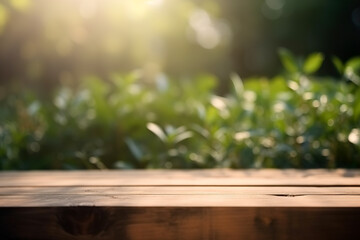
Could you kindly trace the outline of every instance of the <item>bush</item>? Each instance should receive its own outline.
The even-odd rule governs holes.
[[[8,94],[2,98],[0,105],[0,168],[4,170],[16,169],[151,168],[203,168],[222,167],[241,168],[260,167],[283,168],[293,167],[298,168],[339,167],[356,168],[360,167],[360,121],[359,58],[354,58],[345,63],[334,57],[333,61],[341,76],[338,80],[331,77],[317,77],[313,75],[321,65],[324,57],[319,53],[312,54],[305,59],[296,58],[288,51],[283,49],[279,52],[286,71],[272,79],[264,78],[252,78],[243,82],[237,74],[231,74],[233,86],[230,92],[225,96],[216,95],[216,78],[206,75],[179,81],[168,80],[165,75],[160,75],[152,82],[144,82],[138,72],[125,75],[113,74],[109,77],[110,81],[104,81],[94,76],[85,77],[77,87],[61,86],[50,101],[43,100],[32,92],[21,91],[16,94]]]

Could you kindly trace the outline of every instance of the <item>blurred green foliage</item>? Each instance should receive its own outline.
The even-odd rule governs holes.
[[[291,167],[300,168],[337,167],[360,168],[360,93],[359,82],[360,58],[353,58],[343,64],[337,57],[332,57],[335,67],[340,71],[341,79],[313,76],[323,63],[324,55],[320,53],[315,53],[303,58],[296,57],[287,49],[280,49],[279,54],[285,70],[272,79],[264,78],[250,78],[243,82],[237,74],[232,74],[230,78],[232,83],[231,91],[222,97],[216,94],[217,79],[210,75],[204,75],[179,81],[173,81],[164,75],[158,75],[153,82],[144,81],[140,72],[133,72],[126,75],[115,73],[108,75],[109,82],[93,75],[84,77],[78,86],[63,84],[49,100],[40,97],[30,90],[23,90],[2,95],[0,102],[0,168],[4,170],[15,169],[29,169],[156,168],[203,168],[222,167],[241,168],[264,167],[287,168]]]

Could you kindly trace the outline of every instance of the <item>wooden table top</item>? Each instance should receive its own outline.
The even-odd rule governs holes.
[[[360,207],[360,171],[339,169],[335,170],[241,170],[216,169],[210,170],[139,170],[121,171],[117,170],[97,171],[52,171],[0,172],[0,207],[55,207],[78,206],[129,207]]]

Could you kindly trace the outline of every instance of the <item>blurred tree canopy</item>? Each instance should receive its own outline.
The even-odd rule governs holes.
[[[53,89],[59,82],[76,84],[76,80],[87,74],[94,74],[106,79],[113,72],[128,72],[138,68],[143,70],[145,80],[150,80],[163,71],[174,77],[185,77],[204,72],[213,73],[221,79],[228,79],[229,72],[234,71],[243,76],[275,74],[281,68],[276,56],[277,47],[284,46],[291,49],[298,54],[307,54],[314,51],[319,51],[345,59],[360,53],[360,6],[356,0],[316,0],[243,0],[239,1],[201,0],[184,0],[180,1],[168,0],[135,0],[131,1],[97,0],[1,0],[0,5],[0,81],[3,86],[12,83],[22,86],[40,88],[44,90]],[[326,60],[321,70],[324,73],[332,73],[328,66],[330,61]]]

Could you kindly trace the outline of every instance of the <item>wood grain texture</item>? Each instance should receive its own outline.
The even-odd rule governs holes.
[[[144,187],[139,187],[135,186],[129,187],[76,187],[66,186],[64,187],[4,187],[0,188],[0,206],[7,207],[50,207],[73,206],[102,206],[149,207],[153,206],[160,207],[244,207],[250,206],[257,207],[301,207],[360,207],[360,187],[246,187],[240,187],[234,186],[226,187],[182,186],[164,187],[160,186]]]
[[[347,208],[270,208],[266,207],[260,208],[247,207],[243,208],[180,208],[148,207],[136,208],[112,207],[108,208],[100,207],[77,207],[67,208],[62,207],[58,208],[9,208],[1,210],[0,221],[0,239],[51,239],[56,240],[79,239],[129,239],[133,240],[182,239],[196,240],[207,239],[281,239],[298,240],[309,239],[358,239],[360,232],[359,228],[360,208],[351,209]]]
[[[115,170],[99,171],[70,171],[66,172],[60,171],[38,171],[16,172],[4,172],[0,173],[0,187],[5,186],[140,186],[150,186],[154,185],[171,186],[175,186],[184,185],[189,186],[193,185],[198,186],[226,186],[230,185],[247,186],[280,186],[350,186],[360,186],[360,171],[340,169],[336,170],[293,170],[295,169],[281,170],[270,169],[262,170],[244,170],[240,171],[225,169],[214,169],[210,170],[141,170],[119,171]]]
[[[0,172],[0,239],[105,239],[150,239],[231,239],[359,239],[360,233],[359,225],[360,213],[360,171],[339,169],[334,171],[322,170],[247,170],[243,171],[225,170],[215,170],[167,171],[163,170],[143,171],[83,171],[63,172],[59,171],[7,172]]]

